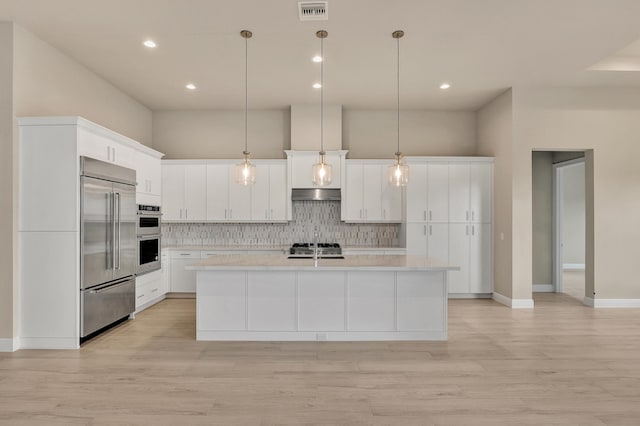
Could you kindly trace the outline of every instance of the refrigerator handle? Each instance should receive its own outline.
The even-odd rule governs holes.
[[[119,270],[121,266],[121,206],[120,193],[116,192],[115,197],[117,200],[117,248],[118,246],[117,255],[117,265],[116,269]]]
[[[115,258],[116,254],[116,218],[115,193],[112,192],[110,195],[111,207],[111,238],[111,269],[114,270],[116,269],[116,262]]]

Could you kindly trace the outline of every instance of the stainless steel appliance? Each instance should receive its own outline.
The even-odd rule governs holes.
[[[135,309],[136,235],[136,214],[135,193],[136,171],[86,157],[80,157],[81,209],[81,285],[80,292],[81,310],[80,333],[83,338],[133,313]]]
[[[138,205],[137,218],[137,273],[138,275],[154,271],[161,268],[161,258],[160,254],[161,244],[161,212],[160,207],[147,205]]]
[[[292,201],[341,201],[341,190],[338,188],[293,188],[292,191]]]
[[[337,259],[343,259],[341,246],[337,243],[295,243],[290,247],[288,259],[312,259],[317,252],[317,258],[324,259],[330,258]]]

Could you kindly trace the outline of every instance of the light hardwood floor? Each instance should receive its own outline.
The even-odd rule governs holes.
[[[43,351],[29,350],[0,354],[0,425],[245,425],[273,424],[422,425],[639,425],[640,417],[640,311],[636,309],[595,309],[584,307],[578,300],[564,294],[535,294],[535,310],[512,310],[489,300],[451,300],[449,342],[334,343],[330,342],[287,343],[241,343],[195,342],[194,300],[174,299],[162,302],[76,351]]]

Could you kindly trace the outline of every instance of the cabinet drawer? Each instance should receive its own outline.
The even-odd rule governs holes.
[[[246,250],[228,250],[230,251],[222,250],[210,250],[208,251],[203,251],[202,250],[200,258],[205,259],[211,256],[225,255],[242,254],[247,254]]]
[[[200,259],[201,255],[201,251],[199,250],[175,250],[170,251],[169,255],[171,259]]]
[[[149,301],[159,297],[164,294],[162,287],[163,287],[161,279],[152,281],[140,284],[141,283],[136,283],[136,309],[143,305]]]

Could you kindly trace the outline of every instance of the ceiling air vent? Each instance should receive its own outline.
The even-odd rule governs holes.
[[[328,20],[328,1],[317,1],[313,2],[298,2],[299,10],[299,17],[301,21],[311,21]]]

